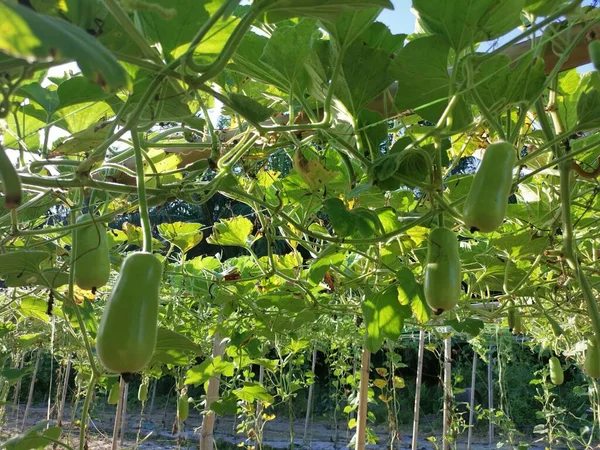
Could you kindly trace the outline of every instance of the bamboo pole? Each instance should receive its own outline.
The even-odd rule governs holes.
[[[314,381],[309,387],[307,402],[307,408],[305,420],[304,434],[303,441],[306,442],[310,420],[313,400],[314,386]],[[317,351],[317,347],[316,342],[313,347],[311,367],[312,374],[314,375],[316,366]]]
[[[450,441],[449,439],[450,427],[452,423],[452,397],[451,374],[451,337],[449,336],[444,339],[444,397],[443,420],[443,450],[450,450]]]
[[[470,406],[469,417],[469,425],[467,443],[467,450],[471,450],[472,435],[474,424],[475,395],[476,379],[476,371],[478,356],[477,352],[474,349],[473,354],[472,372],[471,387]]]
[[[370,353],[364,345],[363,347],[361,361],[360,373],[359,396],[359,402],[357,416],[356,438],[355,445],[355,450],[365,450],[366,440],[366,428],[367,422],[368,400],[369,376]]]
[[[425,333],[424,329],[421,328],[419,335],[418,360],[417,363],[417,374],[415,392],[414,414],[413,423],[412,450],[417,450],[418,443],[419,427],[420,405],[421,389],[422,379],[423,361],[424,355]]]
[[[37,352],[36,359],[29,388],[29,393],[27,402],[23,417],[22,428],[23,429],[25,428],[25,424],[31,405],[33,397],[35,385],[42,349],[40,348]]]

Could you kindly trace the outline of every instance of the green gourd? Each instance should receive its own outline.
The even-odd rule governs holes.
[[[119,275],[106,304],[99,326],[96,344],[97,351],[100,361],[108,370],[123,374],[129,374],[138,372],[145,368],[151,359],[156,345],[158,312],[160,287],[162,275],[162,263],[154,254],[145,252],[137,252],[129,255],[124,259]]]
[[[177,408],[177,414],[178,420],[183,421],[187,420],[187,419],[189,415],[189,405],[188,398],[186,394],[181,394],[178,399]]]
[[[145,402],[147,398],[148,390],[148,383],[144,382],[140,384],[138,391],[138,400],[142,402]]]
[[[598,40],[593,40],[588,43],[588,51],[590,58],[590,59],[593,64],[596,71],[600,71],[600,41]]]
[[[6,153],[4,147],[0,145],[0,180],[2,183],[2,191],[4,195],[4,207],[9,210],[17,208],[20,204],[22,199],[22,191],[20,179],[16,170]]]
[[[553,384],[558,385],[563,384],[564,380],[564,375],[562,367],[560,361],[556,356],[552,356],[549,361],[550,379]]]
[[[600,353],[597,346],[595,338],[588,341],[588,344],[585,355],[585,370],[588,375],[593,378],[600,378]]]
[[[109,281],[111,267],[110,263],[109,246],[106,226],[89,214],[83,214],[76,220],[76,224],[89,223],[89,225],[75,229],[75,245],[74,278],[76,285],[82,289],[94,291],[103,286]]]
[[[109,397],[108,395],[107,403],[111,405],[114,405],[118,403],[120,390],[119,382],[115,382],[112,386],[109,392]]]
[[[495,230],[503,223],[508,207],[508,199],[512,186],[512,174],[516,161],[516,151],[510,143],[502,141],[489,145],[485,152],[480,165],[476,173],[464,204],[463,219],[466,227],[472,232],[477,231],[487,233]]]
[[[431,231],[429,237],[427,259],[425,270],[424,285],[425,299],[436,315],[438,315],[455,307],[461,295],[461,266],[458,248],[458,240],[456,235],[451,229],[440,227]]]

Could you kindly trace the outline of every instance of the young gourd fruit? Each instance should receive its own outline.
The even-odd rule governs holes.
[[[589,340],[585,355],[585,370],[588,375],[593,378],[600,378],[600,352],[597,346],[595,337],[594,339]]]
[[[17,208],[20,204],[22,199],[22,191],[20,179],[15,168],[6,153],[4,147],[0,146],[0,180],[2,183],[2,191],[4,195],[4,207],[9,210]]]
[[[425,299],[436,315],[438,315],[455,307],[460,297],[461,291],[461,266],[458,248],[458,240],[456,234],[450,229],[442,227],[432,230],[429,236],[427,258],[425,270],[424,285]]]
[[[108,404],[113,405],[117,404],[119,399],[119,395],[120,391],[119,382],[114,382],[109,392],[109,395],[107,401]]]
[[[525,329],[523,325],[522,318],[520,311],[517,307],[511,307],[508,312],[508,323],[510,331],[515,335],[521,334],[525,334]]]
[[[590,59],[593,64],[596,71],[600,71],[600,40],[593,40],[588,43],[588,51]]]
[[[187,419],[189,415],[189,405],[188,398],[187,394],[181,394],[178,399],[177,408],[177,416],[179,420],[183,422],[183,421],[188,420]]]
[[[146,252],[137,252],[129,255],[124,259],[119,275],[107,302],[100,322],[96,344],[97,351],[100,361],[108,370],[122,374],[131,374],[141,371],[151,360],[156,344],[160,285],[162,276],[162,263],[154,254]]]
[[[76,220],[76,224],[89,223],[89,225],[75,229],[75,245],[74,278],[76,285],[82,289],[94,291],[103,286],[108,282],[110,275],[110,261],[108,237],[105,225],[101,223],[89,214],[83,214]]]
[[[478,231],[486,233],[494,231],[503,223],[508,207],[508,198],[510,194],[512,185],[512,174],[516,161],[516,151],[510,143],[502,141],[489,145],[485,152],[482,160],[473,180],[471,187],[464,204],[463,219],[466,227],[472,232]]]
[[[564,375],[562,367],[560,361],[557,357],[554,356],[550,358],[549,363],[550,379],[553,384],[558,385],[563,384],[564,380]]]
[[[142,382],[139,387],[138,392],[138,400],[141,402],[145,402],[147,398],[148,390],[148,386],[147,382]]]

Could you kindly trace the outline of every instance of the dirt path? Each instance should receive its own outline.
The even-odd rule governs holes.
[[[139,410],[128,411],[126,432],[121,449],[155,450],[162,449],[194,449],[198,447],[198,429],[201,423],[201,416],[190,411],[190,417],[185,423],[182,431],[173,434],[173,424],[176,411],[162,410],[151,415],[145,414],[141,422]],[[333,422],[319,421],[310,427],[306,442],[303,442],[304,420],[298,420],[293,423],[295,437],[293,446],[298,449],[325,450],[346,450],[354,431],[347,432],[345,421],[339,421],[337,431]],[[110,449],[115,410],[115,406],[103,405],[92,412],[88,445],[89,450],[99,450]],[[230,417],[221,417],[216,421],[215,438],[221,445],[216,446],[218,450],[232,449],[240,444],[254,445],[253,441],[245,441],[245,434],[236,434],[236,430],[240,428],[240,421]],[[286,449],[290,447],[290,425],[287,420],[277,419],[265,423],[263,446],[278,449]],[[63,425],[64,433],[61,440],[78,449],[78,424],[70,422],[71,410],[66,410]],[[0,429],[0,442],[19,433],[14,411],[8,410],[7,415],[8,424]],[[379,443],[367,446],[373,450],[381,450],[390,449],[389,433],[383,426],[373,428]],[[46,407],[34,407],[30,411],[26,426],[29,427],[46,418]],[[489,450],[497,448],[497,443],[488,446],[486,436],[476,436],[472,450]],[[395,440],[393,449],[406,449],[411,447],[411,434],[403,434],[401,440]],[[436,446],[423,435],[419,440],[419,450],[435,450]],[[532,450],[544,450],[544,445],[528,447]],[[458,445],[459,449],[466,448],[466,444],[461,441]],[[436,436],[441,447],[440,436]],[[18,417],[22,418],[22,408]]]

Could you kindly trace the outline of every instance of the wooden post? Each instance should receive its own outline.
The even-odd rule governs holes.
[[[154,379],[152,385],[152,390],[150,406],[149,408],[148,415],[152,415],[154,407],[155,398],[156,394],[156,389],[158,381],[158,379]]]
[[[214,439],[213,437],[214,425],[216,417],[214,411],[209,410],[211,403],[218,400],[219,396],[220,375],[215,375],[209,379],[206,394],[206,400],[200,435],[200,450],[213,450],[214,446]],[[213,350],[212,354],[213,358],[218,357],[222,357],[226,348],[226,340],[221,340],[220,333],[216,332],[214,337]],[[222,320],[219,317],[219,322]]]
[[[305,421],[304,434],[303,441],[306,442],[310,420],[313,399],[314,387],[314,381],[309,387],[307,402],[307,407]],[[314,375],[315,370],[316,366],[317,350],[316,342],[313,347],[311,367],[312,374]]]
[[[474,349],[473,354],[472,372],[471,387],[470,406],[469,419],[469,425],[467,443],[467,450],[471,450],[472,436],[473,429],[474,425],[475,399],[476,377],[476,371],[478,356],[477,352]]]
[[[365,450],[366,440],[366,428],[367,422],[368,400],[369,376],[370,354],[365,345],[363,346],[360,371],[359,397],[359,401],[357,417],[356,437],[355,450]]]
[[[119,397],[113,431],[111,450],[118,450],[118,441],[121,418],[121,414],[123,405],[123,400],[125,388],[127,383],[124,380],[122,376],[120,378]]]
[[[120,442],[121,447],[123,447],[124,437],[126,429],[127,421],[127,407],[128,393],[129,383],[126,383],[125,386],[123,397],[123,402],[121,422],[120,427],[121,431]]]
[[[443,421],[443,450],[450,450],[450,442],[448,438],[452,421],[452,397],[451,374],[451,337],[449,336],[444,339],[444,398]]]
[[[23,422],[22,429],[25,429],[25,424],[29,411],[32,402],[37,373],[38,371],[39,363],[41,355],[42,349],[40,348],[37,352],[36,359],[29,388],[29,393],[23,418]]]
[[[425,335],[425,330],[421,328],[419,336],[419,345],[418,352],[417,373],[415,395],[414,412],[413,425],[412,450],[417,450],[419,429],[420,401],[421,392],[422,374],[424,353]]]
[[[13,412],[16,418],[16,422],[18,422],[19,403],[19,399],[22,381],[22,378],[19,378],[15,386],[14,395],[13,408],[14,408]],[[21,356],[19,364],[19,369],[22,369],[24,364],[25,357],[25,353],[24,352]]]
[[[490,344],[489,348],[488,365],[488,408],[490,412],[489,424],[488,433],[488,444],[491,445],[493,441],[494,437],[493,411],[494,407],[493,396],[494,392],[493,387],[492,371],[493,359],[493,348]]]
[[[71,358],[71,354],[69,354],[64,376],[62,389],[58,412],[57,417],[57,425],[60,427],[62,424],[62,418],[64,413],[64,409],[66,401],[67,391],[68,393],[68,387],[72,362]]]

